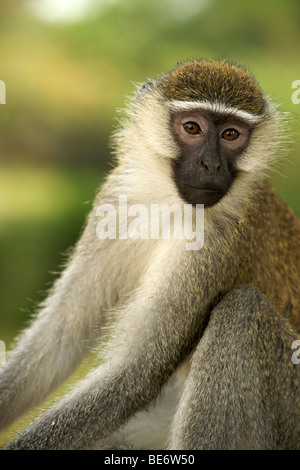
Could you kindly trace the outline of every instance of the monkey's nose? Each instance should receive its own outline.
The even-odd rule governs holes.
[[[201,160],[200,165],[208,171],[211,172],[216,172],[220,170],[221,169],[221,165],[218,161],[216,162],[215,162],[211,160],[205,160],[207,161]]]

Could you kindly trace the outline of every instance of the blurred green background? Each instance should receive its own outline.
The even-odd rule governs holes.
[[[292,82],[300,79],[299,55],[300,33],[300,0],[253,0],[247,3],[236,0],[82,0],[0,0],[0,79],[6,83],[6,105],[0,105],[0,338],[9,346],[16,333],[26,324],[35,306],[43,297],[59,271],[68,249],[77,239],[98,186],[110,167],[109,136],[117,124],[118,109],[125,105],[125,97],[134,90],[133,82],[140,82],[171,69],[178,61],[193,57],[208,57],[232,59],[248,66],[266,92],[276,100],[282,110],[291,112],[290,134],[293,140],[290,154],[272,174],[272,181],[283,198],[300,214],[299,182],[300,178],[300,105],[292,104]]]

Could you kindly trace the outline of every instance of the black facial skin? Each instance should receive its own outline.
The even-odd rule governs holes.
[[[220,116],[210,113],[195,111],[187,112],[183,111],[175,114],[172,120],[172,127],[175,138],[180,148],[180,156],[173,163],[174,179],[180,195],[189,204],[204,204],[204,207],[210,207],[214,205],[228,192],[237,173],[235,162],[247,146],[251,130],[249,125],[242,121],[228,116]]]

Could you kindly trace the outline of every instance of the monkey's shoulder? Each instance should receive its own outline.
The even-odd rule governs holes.
[[[257,230],[258,228],[269,238],[273,235],[279,236],[284,234],[292,236],[298,241],[300,241],[300,219],[288,205],[269,184],[265,183],[258,186],[253,202],[249,206],[247,217],[249,221],[249,225]]]

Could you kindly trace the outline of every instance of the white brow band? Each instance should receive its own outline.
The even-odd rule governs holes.
[[[262,116],[257,116],[237,108],[226,106],[225,104],[217,102],[197,101],[187,101],[175,100],[170,102],[170,106],[172,110],[196,110],[200,109],[217,113],[224,114],[229,114],[254,124],[259,122],[263,119]]]

